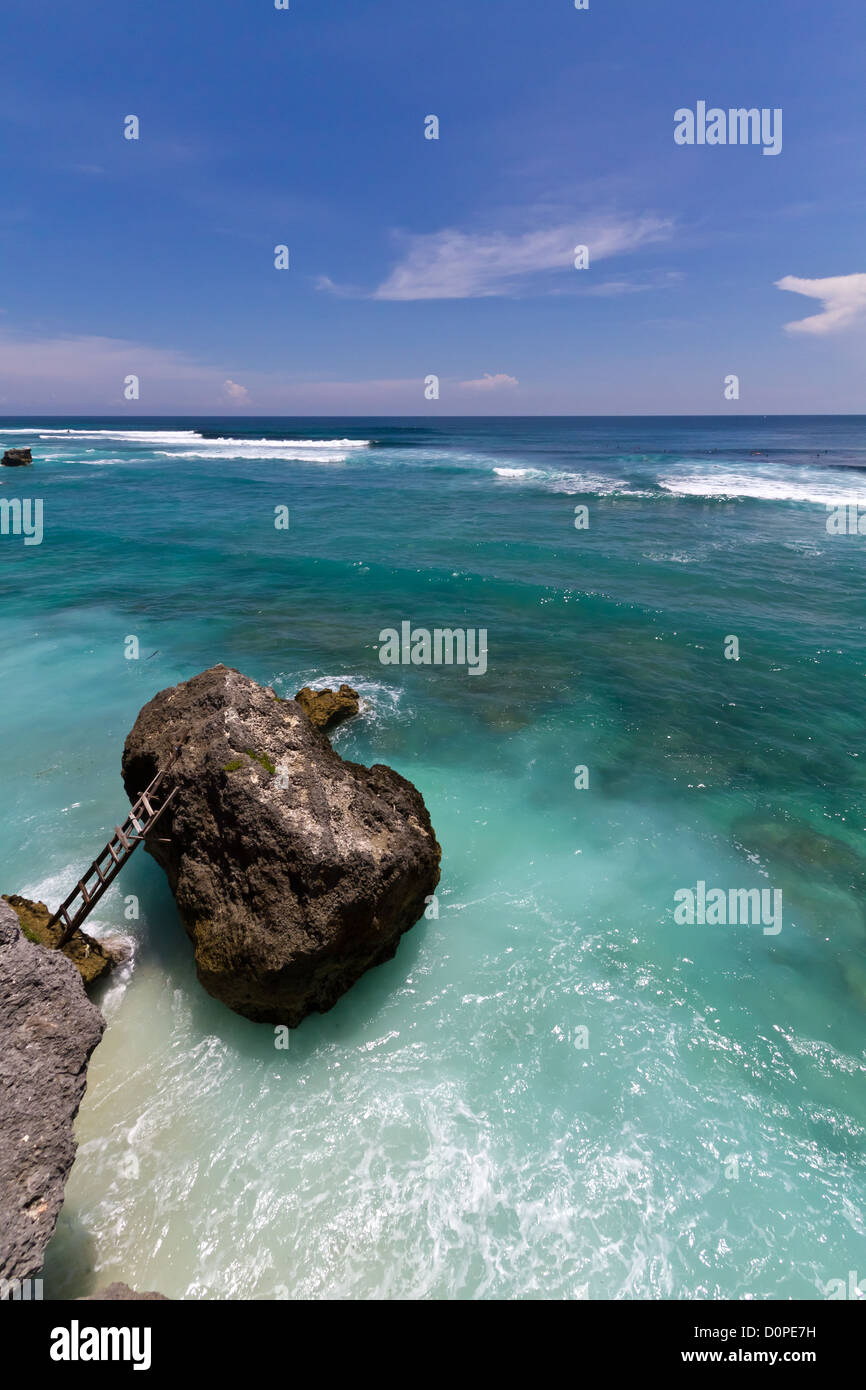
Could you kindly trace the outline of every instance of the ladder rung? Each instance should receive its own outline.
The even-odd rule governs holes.
[[[110,885],[117,872],[162,814],[179,790],[176,786],[171,788],[165,796],[154,794],[168,770],[167,766],[159,772],[136,802],[122,826],[115,826],[114,833],[82,878],[51,919],[50,925],[61,925],[60,941],[65,942],[82,921],[87,917],[91,909]],[[88,887],[88,880],[95,877],[97,881],[92,888]],[[102,865],[110,858],[111,862],[104,871]],[[179,747],[175,753],[175,759],[180,751]],[[167,839],[160,842],[170,843]]]

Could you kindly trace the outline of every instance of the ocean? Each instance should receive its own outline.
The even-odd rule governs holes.
[[[271,1027],[247,1022],[204,994],[162,871],[139,852],[95,912],[87,930],[125,935],[133,955],[98,997],[108,1021],[76,1127],[80,1146],[44,1271],[45,1297],[75,1297],[116,1279],[175,1298],[816,1299],[863,1264],[866,1127],[866,753],[863,740],[866,536],[830,508],[866,506],[866,417],[638,419],[41,419],[0,424],[0,447],[33,446],[33,469],[0,469],[0,498],[42,501],[42,544],[0,534],[3,795],[0,799],[0,887],[57,905],[127,811],[119,770],[123,742],[141,706],[158,691],[221,661],[290,697],[301,685],[349,682],[363,695],[363,713],[333,735],[343,757],[392,765],[422,792],[444,853],[438,898],[389,962],[369,973],[326,1015],[309,1017],[279,1050]],[[382,664],[380,632],[412,627],[487,630],[487,667]],[[781,891],[781,930],[751,921],[677,920],[677,893]]]

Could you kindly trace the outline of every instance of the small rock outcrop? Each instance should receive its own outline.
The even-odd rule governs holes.
[[[324,731],[337,726],[345,720],[358,714],[360,705],[359,693],[343,682],[336,693],[331,689],[316,691],[309,687],[302,688],[295,696],[295,700],[303,709],[314,726]]]
[[[50,949],[57,949],[61,931],[61,926],[48,927],[53,913],[43,902],[35,902],[16,894],[10,895],[3,894],[3,899],[16,913],[23,933],[29,940]],[[101,943],[77,928],[69,940],[60,950],[75,965],[87,985],[105,974],[116,961],[116,956]]]
[[[27,466],[32,464],[32,453],[30,448],[13,448],[5,451],[0,461],[0,465],[10,467]]]
[[[26,1279],[38,1274],[62,1204],[65,1184],[75,1156],[73,1125],[85,1090],[87,1063],[105,1028],[102,1015],[86,996],[80,975],[63,955],[27,941],[13,909],[0,900],[0,1279]]]
[[[162,691],[141,712],[123,750],[123,778],[132,802],[181,745],[169,777],[179,791],[146,846],[164,869],[194,950],[199,980],[209,993],[251,1020],[296,1026],[311,1011],[327,1011],[366,970],[394,956],[401,935],[418,920],[439,879],[440,851],[420,792],[386,765],[369,768],[341,759],[295,701],[285,700],[236,671],[219,665],[178,686]]]
[[[152,1291],[135,1291],[123,1282],[115,1282],[91,1295],[85,1296],[75,1301],[170,1301],[160,1293]]]

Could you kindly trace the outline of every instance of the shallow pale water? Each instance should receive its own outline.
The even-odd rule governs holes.
[[[345,757],[390,763],[422,790],[444,852],[438,919],[424,921],[328,1015],[309,1018],[279,1052],[271,1028],[242,1021],[202,992],[162,871],[141,853],[96,910],[101,930],[125,932],[136,951],[103,1000],[109,1028],[93,1059],[78,1124],[79,1152],[45,1270],[47,1296],[73,1296],[117,1278],[176,1297],[821,1298],[824,1283],[866,1268],[863,1209],[866,1137],[866,880],[863,725],[865,536],[828,534],[828,505],[866,500],[866,420],[5,421],[2,447],[33,443],[35,468],[1,473],[0,496],[43,499],[44,543],[1,535],[3,795],[0,811],[1,888],[58,902],[125,812],[119,754],[140,706],[158,690],[221,660],[290,696],[302,683],[348,680],[364,695],[364,714],[334,737]],[[489,671],[379,664],[379,632],[406,619],[418,626],[487,628]],[[781,887],[784,927],[677,925],[673,894],[701,880],[716,888]],[[273,528],[278,505],[290,507],[290,530]],[[575,790],[575,766],[589,767],[590,789]],[[724,659],[729,635],[740,638],[740,661]],[[573,527],[578,505],[589,506],[589,530]],[[141,658],[123,655],[134,634]]]

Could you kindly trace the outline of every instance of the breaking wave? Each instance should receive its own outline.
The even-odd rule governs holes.
[[[752,472],[725,471],[711,475],[699,472],[659,478],[659,486],[667,492],[677,496],[713,499],[736,499],[741,498],[779,502],[797,502],[817,505],[840,506],[851,504],[866,505],[866,482],[852,486],[851,482],[835,477],[782,476],[778,474],[757,474]]]

